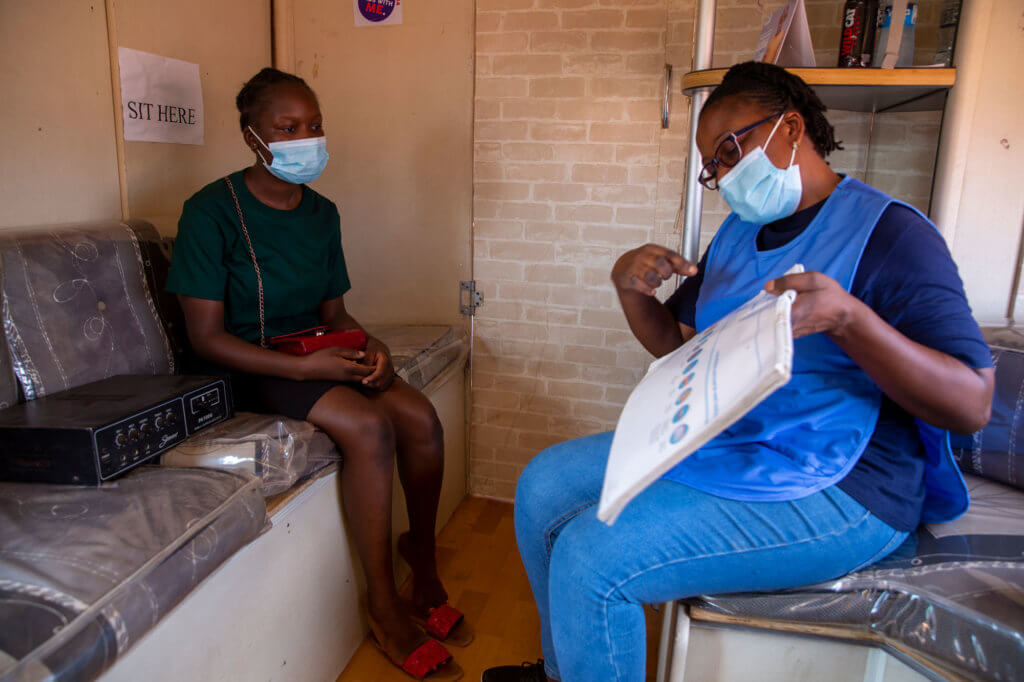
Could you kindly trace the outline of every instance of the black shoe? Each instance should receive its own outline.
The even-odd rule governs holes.
[[[525,662],[518,666],[505,666],[495,667],[485,670],[482,675],[481,682],[547,682],[547,676],[544,667],[543,659],[539,659],[536,663]]]

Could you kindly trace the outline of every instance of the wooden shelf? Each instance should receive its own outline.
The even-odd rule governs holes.
[[[829,109],[865,112],[941,110],[945,104],[945,92],[955,84],[956,68],[901,68],[891,69],[869,68],[788,68],[789,72],[801,78],[811,86]],[[698,89],[714,87],[720,83],[728,69],[711,69],[686,73],[682,81],[683,94],[691,94]]]

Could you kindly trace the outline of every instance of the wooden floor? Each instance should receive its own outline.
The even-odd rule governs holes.
[[[516,548],[511,504],[470,496],[462,502],[438,537],[438,560],[440,573],[450,597],[450,603],[463,612],[476,631],[476,640],[467,648],[449,647],[459,665],[465,669],[465,682],[476,682],[484,669],[497,665],[518,664],[525,660],[534,661],[541,657],[538,618],[531,591]],[[407,682],[412,679],[394,666],[367,639],[359,648],[337,682]],[[658,618],[648,610],[648,679],[653,679]]]

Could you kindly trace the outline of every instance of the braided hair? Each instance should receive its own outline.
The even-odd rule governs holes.
[[[825,116],[827,109],[816,94],[803,80],[780,67],[762,62],[749,61],[731,66],[719,86],[712,92],[704,106],[705,110],[714,103],[733,95],[744,97],[775,111],[796,110],[804,119],[806,131],[818,153],[823,157],[835,150],[844,149],[834,136],[834,129]]]
[[[252,123],[255,115],[269,100],[271,92],[275,86],[286,83],[304,87],[316,99],[315,94],[305,80],[299,77],[267,66],[246,82],[236,97],[236,106],[240,113],[240,126],[243,132]]]

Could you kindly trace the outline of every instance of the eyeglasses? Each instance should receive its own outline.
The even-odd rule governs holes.
[[[698,180],[707,189],[714,191],[718,190],[718,167],[730,168],[735,166],[742,158],[743,152],[739,142],[739,137],[749,132],[766,122],[781,115],[786,112],[778,112],[745,127],[731,132],[719,143],[711,160],[702,167]]]

